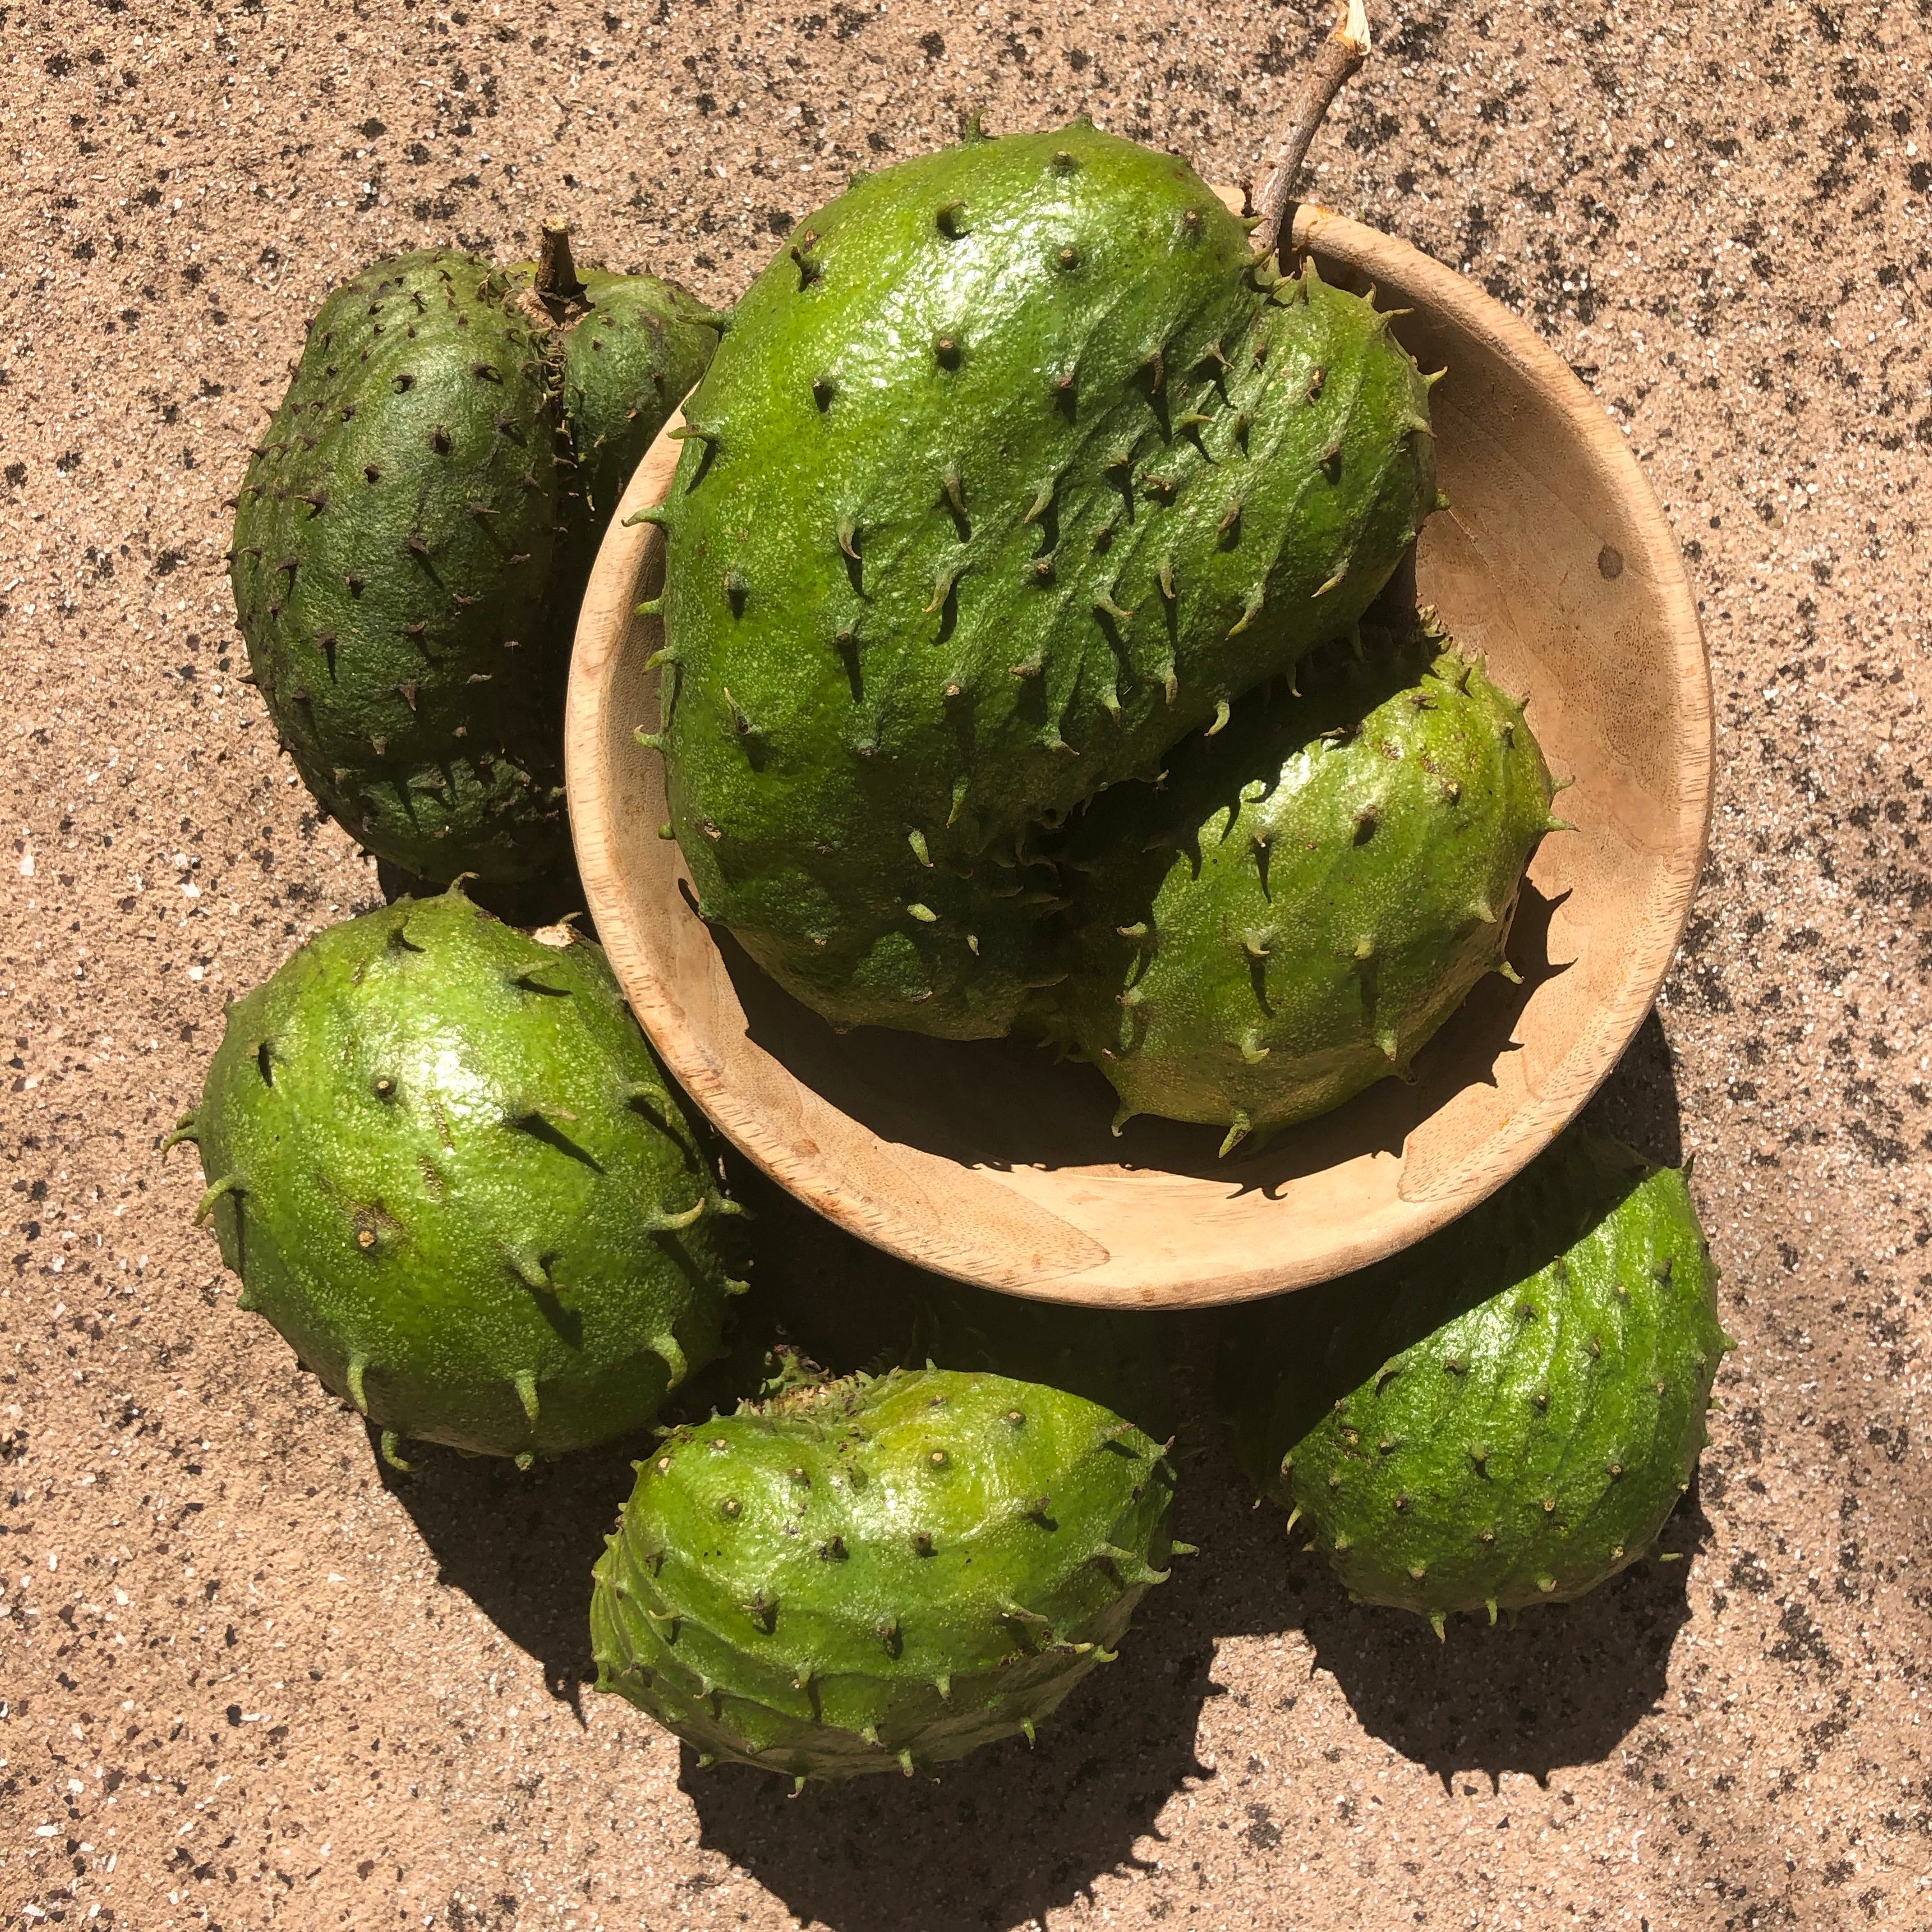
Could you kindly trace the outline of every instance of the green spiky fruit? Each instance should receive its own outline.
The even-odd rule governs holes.
[[[1076,891],[1071,977],[1058,992],[1050,1027],[1103,1069],[1121,1098],[1121,1119],[1142,1112],[1226,1126],[1226,1152],[1241,1139],[1326,1111],[1409,1062],[1486,973],[1500,970],[1522,877],[1551,819],[1552,781],[1522,709],[1426,622],[1361,661],[1345,646],[1304,668],[1300,696],[1257,694],[1221,734],[1194,740],[1175,754],[1164,784],[1117,787],[1088,810],[1064,854]]]
[[[1706,1438],[1705,1410],[1726,1338],[1715,1309],[1716,1274],[1682,1173],[1654,1166],[1617,1142],[1574,1129],[1502,1192],[1440,1234],[1360,1274],[1240,1310],[1225,1328],[1216,1393],[1238,1454],[1258,1486],[1304,1520],[1352,1596],[1443,1618],[1453,1611],[1516,1607],[1577,1598],[1649,1550],[1689,1478]]]
[[[1166,1576],[1172,1473],[1162,1448],[1113,1414],[1076,1396],[994,1376],[922,1370],[834,1382],[674,1433],[646,1462],[597,1572],[591,1624],[600,1688],[620,1692],[711,1758],[743,1762],[806,1778],[836,1778],[945,1761],[1042,1720],[1083,1676],[1112,1658],[1144,1591]]]
[[[615,499],[603,468],[656,428],[703,367],[716,332],[697,325],[690,299],[674,291],[663,331],[649,328],[662,284],[610,291],[602,276],[566,311],[583,320],[560,328],[532,287],[532,268],[506,272],[452,251],[424,251],[373,265],[331,293],[314,320],[289,389],[253,456],[238,500],[230,578],[254,680],[304,782],[371,851],[419,876],[444,882],[465,871],[494,881],[529,878],[567,856],[560,744],[562,694],[582,579]],[[612,369],[592,369],[585,327],[609,340]]]
[[[686,447],[668,502],[663,728],[671,814],[703,908],[793,993],[840,1025],[876,1022],[955,1038],[1001,1035],[1043,976],[1039,929],[1059,899],[1054,870],[1028,850],[1028,836],[1112,781],[1153,766],[1167,746],[1324,638],[1348,632],[1398,561],[1436,498],[1425,381],[1367,301],[1251,258],[1243,226],[1184,163],[1078,124],[1055,133],[975,142],[873,175],[809,219],[743,298],[716,360],[687,408]]]
[[[563,468],[560,490],[563,533],[550,597],[567,652],[586,583],[611,517],[640,460],[683,396],[703,374],[718,339],[721,318],[678,284],[644,274],[623,274],[589,266],[581,270],[577,297],[566,311],[561,377],[562,428],[571,460]]]
[[[230,1012],[200,1108],[179,1132],[198,1142],[224,1262],[242,1279],[242,1306],[264,1314],[326,1385],[387,1432],[524,1460],[595,1443],[649,1421],[669,1390],[714,1353],[739,1244],[698,1127],[662,1075],[597,946],[556,927],[530,937],[496,921],[454,890],[430,902],[406,901],[325,930]]]
[[[1174,1434],[1176,1410],[1170,1369],[1178,1349],[1174,1319],[1165,1312],[1106,1310],[1047,1303],[973,1287],[920,1268],[843,1232],[745,1163],[729,1170],[733,1191],[749,1213],[752,1291],[734,1306],[746,1347],[735,1376],[720,1376],[716,1397],[724,1408],[758,1390],[769,1348],[781,1338],[795,1343],[835,1374],[919,1366],[993,1372],[1078,1394],[1129,1419],[1157,1441]]]

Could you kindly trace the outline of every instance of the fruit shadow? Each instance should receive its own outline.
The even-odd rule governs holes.
[[[1148,1593],[1118,1658],[1078,1684],[1030,1746],[1017,1738],[906,1779],[890,1772],[836,1785],[813,1784],[793,1798],[789,1780],[742,1766],[700,1767],[686,1748],[680,1781],[698,1815],[701,1842],[747,1872],[800,1922],[842,1932],[975,1932],[1034,1922],[1091,1894],[1096,1876],[1140,1865],[1162,1838],[1158,1816],[1173,1798],[1216,1773],[1196,1756],[1196,1734],[1203,1705],[1222,1691],[1213,1681],[1214,1649],[1208,1634],[1225,1613],[1226,1569],[1196,1556],[1177,1559],[1168,1582]],[[1222,1505],[1184,1479],[1175,1507],[1175,1534],[1198,1540]]]
[[[587,903],[574,859],[566,856],[538,878],[509,884],[466,879],[463,890],[474,903],[507,923],[525,928],[550,925],[574,915],[576,931],[592,938],[596,932],[586,910]],[[405,897],[425,898],[439,896],[448,889],[444,885],[417,877],[386,860],[376,860],[377,884],[387,904]]]
[[[438,1564],[438,1582],[464,1593],[510,1641],[539,1662],[550,1695],[571,1705],[581,1720],[583,1688],[596,1678],[588,1624],[592,1568],[634,1484],[633,1463],[650,1451],[654,1438],[645,1430],[608,1444],[538,1463],[526,1473],[502,1457],[466,1457],[435,1444],[407,1444],[412,1469],[406,1474],[389,1468],[378,1454],[379,1431],[370,1430],[372,1467],[412,1522]]]
[[[1442,1644],[1419,1617],[1350,1604],[1318,1554],[1288,1548],[1279,1509],[1252,1502],[1252,1490],[1222,1449],[1205,1400],[1217,1318],[1180,1317],[1174,1354],[1184,1424],[1175,1532],[1200,1546],[1145,1602],[1119,1660],[1078,1688],[1031,1748],[1014,1739],[908,1781],[891,1774],[789,1796],[787,1780],[739,1766],[700,1768],[687,1750],[680,1775],[706,1846],[722,1852],[806,1922],[842,1932],[969,1932],[1023,1922],[1092,1895],[1096,1877],[1145,1864],[1168,1803],[1218,1772],[1198,1752],[1202,1716],[1208,1701],[1229,1694],[1215,1675],[1217,1639],[1300,1633],[1264,1688],[1240,1688],[1250,1710],[1286,1716],[1325,1671],[1366,1730],[1450,1786],[1456,1774],[1522,1772],[1545,1780],[1561,1768],[1606,1758],[1664,1694],[1672,1646],[1688,1617],[1687,1561],[1641,1562],[1578,1604],[1533,1608],[1513,1627],[1456,1618]],[[586,1625],[590,1571],[651,1438],[647,1432],[520,1474],[508,1464],[418,1445],[407,1475],[381,1465],[371,1432],[372,1462],[437,1559],[441,1576],[542,1666],[550,1693],[577,1708],[594,1673]],[[1670,1051],[1654,1016],[1592,1106],[1598,1124],[1668,1160],[1681,1140]],[[1666,1550],[1694,1555],[1708,1535],[1694,1484],[1660,1539]]]
[[[1361,1155],[1400,1153],[1408,1134],[1456,1094],[1475,1082],[1493,1085],[1497,1060],[1518,1048],[1513,1036],[1538,987],[1568,968],[1548,953],[1552,916],[1561,902],[1524,883],[1508,950],[1520,983],[1489,975],[1416,1058],[1413,1084],[1384,1078],[1336,1112],[1280,1133],[1253,1154],[1219,1156],[1222,1130],[1142,1117],[1112,1134],[1116,1098],[1100,1072],[1016,1040],[950,1042],[880,1028],[860,1028],[842,1036],[778,987],[721,928],[713,934],[745,1016],[748,1036],[829,1104],[886,1140],[961,1163],[993,1169],[1133,1168],[1228,1180],[1243,1190],[1271,1190]]]
[[[1014,1740],[907,1781],[889,1774],[790,1795],[786,1780],[740,1766],[701,1767],[686,1749],[680,1783],[697,1811],[702,1844],[721,1853],[779,1900],[799,1922],[849,1932],[968,1932],[1030,1922],[1094,1894],[1096,1878],[1147,1864],[1165,1840],[1160,1814],[1171,1802],[1220,1774],[1199,1731],[1210,1700],[1236,1694],[1244,1733],[1287,1723],[1304,1700],[1327,1698],[1316,1673],[1331,1676],[1362,1728],[1442,1780],[1519,1772],[1545,1782],[1562,1768],[1606,1759],[1664,1694],[1671,1647],[1688,1616],[1684,1561],[1640,1563],[1576,1604],[1540,1606],[1493,1628],[1468,1617],[1451,1621],[1445,1645],[1419,1616],[1349,1603],[1319,1556],[1284,1540],[1280,1509],[1257,1504],[1196,1399],[1181,1438],[1186,1467],[1176,1505],[1178,1533],[1201,1544],[1146,1600],[1118,1663],[1078,1687],[1032,1748]],[[1300,1635],[1271,1654],[1272,1677],[1216,1665],[1217,1643],[1228,1637]],[[1694,1486],[1660,1540],[1688,1558],[1706,1537]],[[1187,1355],[1212,1352],[1212,1318],[1190,1318]]]
[[[1575,1603],[1533,1606],[1490,1627],[1479,1614],[1450,1618],[1440,1640],[1424,1618],[1406,1611],[1352,1604],[1318,1553],[1299,1550],[1286,1562],[1298,1599],[1292,1617],[1308,1646],[1307,1671],[1329,1672],[1364,1730],[1440,1779],[1446,1792],[1460,1774],[1486,1777],[1493,1791],[1505,1772],[1528,1774],[1544,1784],[1557,1770],[1606,1760],[1664,1697],[1673,1643],[1690,1616],[1687,1573],[1710,1534],[1694,1484],[1659,1537],[1660,1557],[1642,1559]]]

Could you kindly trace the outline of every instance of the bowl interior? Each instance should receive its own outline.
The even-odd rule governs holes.
[[[1581,829],[1546,838],[1532,867],[1510,946],[1522,985],[1488,979],[1418,1058],[1412,1087],[1391,1080],[1255,1153],[1217,1158],[1218,1130],[1140,1119],[1112,1136],[1113,1095],[1101,1074],[1007,1041],[960,1045],[872,1028],[838,1036],[696,917],[676,843],[657,834],[665,814],[659,758],[636,744],[635,728],[657,723],[657,620],[635,614],[662,574],[658,531],[622,519],[666,494],[680,446],[662,437],[636,475],[598,561],[578,630],[568,727],[570,805],[590,908],[638,1014],[671,1070],[728,1137],[783,1185],[848,1228],[916,1263],[987,1286],[1037,1297],[1115,1305],[1203,1305],[1281,1291],[1361,1266],[1442,1226],[1520,1170],[1582,1106],[1642,1021],[1676,944],[1701,861],[1709,806],[1708,673],[1675,541],[1622,436],[1568,370],[1519,321],[1459,277],[1399,242],[1320,210],[1303,209],[1295,232],[1325,275],[1409,310],[1396,331],[1426,368],[1448,368],[1432,400],[1445,509],[1428,521],[1414,560],[1420,596],[1519,694],[1565,792],[1558,808]]]

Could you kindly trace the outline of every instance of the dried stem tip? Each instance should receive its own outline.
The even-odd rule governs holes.
[[[1285,127],[1276,161],[1261,199],[1252,245],[1258,257],[1264,259],[1277,250],[1294,182],[1315,134],[1335,98],[1372,50],[1371,34],[1363,0],[1339,0],[1336,24],[1304,74]]]
[[[583,296],[584,288],[574,268],[567,224],[547,222],[544,226],[538,261],[535,278],[535,292],[554,315]]]

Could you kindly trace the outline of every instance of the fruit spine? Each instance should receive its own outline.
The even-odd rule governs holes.
[[[838,1778],[952,1760],[994,1738],[1034,1730],[1084,1675],[1112,1658],[1141,1596],[1166,1574],[1172,1472],[1162,1448],[1106,1409],[1064,1392],[996,1376],[926,1370],[823,1384],[671,1435],[646,1462],[597,1571],[591,1625],[599,1682],[656,1717],[702,1754],[808,1778]]]

